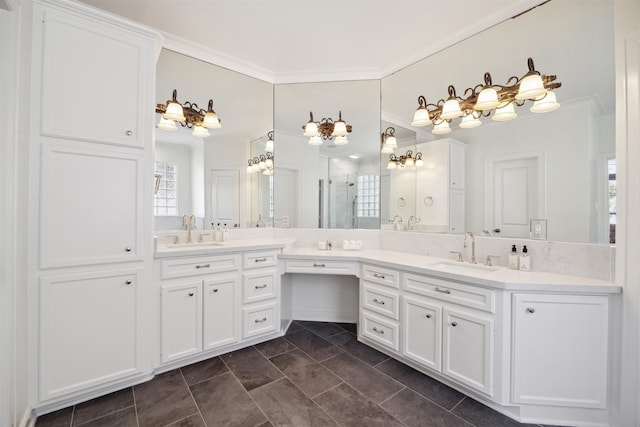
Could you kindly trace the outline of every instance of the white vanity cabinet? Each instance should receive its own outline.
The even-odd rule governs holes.
[[[604,295],[562,295],[513,293],[512,298],[512,399],[514,403],[524,404],[595,408],[605,408],[607,404],[607,386],[609,331],[609,297]]]
[[[362,266],[360,285],[360,326],[357,331],[361,339],[372,341],[395,353],[399,352],[400,329],[399,316],[399,303],[400,299],[399,286],[399,271],[366,264]]]
[[[416,169],[416,216],[420,218],[418,227],[427,227],[431,230],[435,229],[452,233],[463,233],[465,229],[465,209],[464,205],[465,191],[465,159],[466,145],[459,141],[449,138],[422,143],[416,146],[416,150],[422,153],[422,157],[426,159],[424,167]]]
[[[494,333],[495,291],[490,289],[428,276],[405,273],[403,281],[402,316],[403,336],[401,354],[407,358],[489,396],[493,396],[494,344]]]
[[[163,286],[161,290],[161,328],[162,332],[161,347],[161,359],[163,363],[202,352],[202,281],[193,281],[175,285]]]

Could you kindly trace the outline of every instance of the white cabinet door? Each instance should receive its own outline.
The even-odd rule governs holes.
[[[493,396],[493,359],[494,323],[492,319],[484,318],[460,311],[456,311],[445,308],[443,312],[443,373],[465,385],[480,391],[490,396]]]
[[[451,141],[449,145],[449,170],[450,188],[453,189],[464,190],[465,186],[465,145],[457,142]]]
[[[204,295],[204,305],[203,309],[204,323],[204,350],[214,349],[218,347],[236,342],[240,339],[241,322],[240,315],[240,279],[236,276],[227,277],[205,280],[203,289]]]
[[[457,190],[449,190],[449,214],[448,233],[464,233],[465,229],[465,192]]]
[[[407,297],[403,297],[403,311],[404,315],[403,332],[403,342],[402,351],[403,355],[429,368],[440,371],[441,367],[441,354],[442,348],[441,344],[442,336],[441,332],[442,324],[442,308],[438,306],[419,299]]]
[[[605,408],[607,400],[608,332],[608,297],[602,296],[515,294],[513,298],[513,369],[512,385],[514,403],[601,408]]]
[[[140,118],[149,116],[144,109],[154,107],[146,103],[145,81],[148,71],[147,49],[151,46],[142,38],[128,31],[121,30],[112,25],[88,19],[53,9],[42,11],[37,8],[34,17],[34,26],[43,26],[40,40],[42,52],[38,60],[42,61],[41,116],[41,134],[50,136],[137,147],[143,147],[145,128],[151,125]]]
[[[40,235],[40,267],[44,268],[142,260],[142,216],[143,160],[136,150],[107,150],[74,143],[70,144],[42,144]]]
[[[201,352],[202,348],[202,314],[201,281],[194,282],[177,285],[163,286],[161,292],[161,359],[163,363]]]
[[[140,371],[138,312],[137,307],[139,287],[139,270],[122,270],[105,273],[85,273],[43,276],[40,285],[39,378],[39,400],[45,400],[89,387],[129,376]]]

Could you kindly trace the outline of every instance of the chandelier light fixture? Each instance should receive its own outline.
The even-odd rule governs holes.
[[[319,122],[314,121],[312,112],[310,112],[310,118],[309,122],[302,126],[304,131],[303,135],[309,138],[309,145],[322,145],[324,140],[333,140],[335,145],[344,145],[348,144],[347,134],[352,132],[352,126],[343,121],[341,115],[341,111],[339,111],[339,119],[335,121],[331,118],[324,118]]]
[[[274,158],[272,152],[267,152],[266,154],[260,155],[249,159],[247,169],[246,168],[247,173],[261,173],[265,175],[273,175],[274,163]]]
[[[387,164],[387,169],[391,170],[396,169],[402,169],[409,168],[420,167],[424,165],[424,161],[422,159],[422,152],[417,152],[414,157],[412,150],[408,150],[404,155],[397,156],[394,154],[390,154],[390,158]]]
[[[176,123],[179,123],[182,127],[193,128],[192,135],[196,137],[206,137],[210,136],[208,129],[216,129],[221,128],[220,120],[213,108],[213,101],[209,99],[207,110],[202,109],[196,104],[188,101],[182,104],[177,101],[177,90],[173,89],[172,99],[167,100],[165,104],[156,104],[156,113],[161,114],[161,117],[157,127],[163,130],[174,131],[178,129]]]
[[[448,86],[448,98],[439,100],[434,104],[428,103],[422,94],[418,98],[418,107],[415,113],[411,124],[417,127],[433,125],[432,134],[445,134],[451,132],[450,123],[457,118],[462,118],[458,127],[465,128],[472,128],[482,125],[480,117],[491,117],[495,121],[506,121],[518,117],[514,107],[522,107],[527,100],[534,102],[530,110],[535,113],[542,113],[555,110],[560,106],[553,91],[561,86],[561,82],[556,82],[556,75],[541,75],[535,68],[532,58],[528,58],[528,72],[520,78],[513,76],[508,79],[505,85],[492,84],[491,73],[484,73],[484,83],[466,89],[463,97],[458,96],[453,85]]]
[[[396,139],[395,134],[395,128],[391,127],[387,127],[383,133],[381,133],[381,153],[386,154],[393,154],[395,149],[398,148]]]

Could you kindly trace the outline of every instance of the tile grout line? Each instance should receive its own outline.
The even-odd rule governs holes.
[[[131,386],[131,390],[133,398],[135,414],[136,418],[136,423],[138,427],[140,427],[140,425],[138,413],[136,396],[135,391],[135,387],[133,386]]]
[[[193,402],[197,410],[197,412],[202,420],[205,426],[207,426],[207,424],[202,414],[199,406],[193,394],[189,385],[186,380],[182,371],[182,369],[178,368],[178,369],[186,387]],[[186,417],[182,419],[185,419],[189,417]],[[179,420],[178,420],[174,422],[181,421]],[[192,414],[193,415],[188,415],[190,416],[194,415]]]

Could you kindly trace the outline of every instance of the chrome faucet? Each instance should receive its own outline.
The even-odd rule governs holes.
[[[187,215],[183,215],[182,219],[183,227],[187,228],[187,243],[192,243],[192,237],[191,230],[192,232],[192,227],[195,228],[196,224],[196,217],[193,215],[187,217]]]
[[[416,224],[420,222],[420,218],[416,218],[418,217],[412,215],[408,218],[407,227],[408,230],[413,230]]]
[[[467,246],[467,237],[470,237],[471,241],[471,258],[470,263],[474,264],[478,264],[477,263],[475,255],[475,238],[473,233],[471,232],[466,232],[464,238],[463,243],[463,247],[466,248]]]

